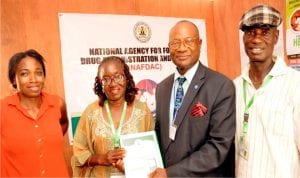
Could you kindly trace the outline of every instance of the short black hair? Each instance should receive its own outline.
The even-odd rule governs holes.
[[[37,52],[37,51],[33,49],[30,49],[23,52],[19,52],[15,54],[10,58],[8,68],[8,75],[10,82],[13,86],[15,88],[17,88],[17,86],[14,82],[16,74],[16,71],[17,67],[22,60],[27,57],[31,57],[35,59],[35,60],[41,64],[43,72],[44,77],[46,77],[46,71],[44,61],[45,61],[42,55]]]

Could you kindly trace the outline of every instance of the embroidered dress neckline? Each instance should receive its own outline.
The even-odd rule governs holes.
[[[126,120],[126,117],[123,124],[123,128],[124,127],[130,123],[133,118],[134,113],[136,109],[135,104],[136,106],[136,102],[133,103],[133,108],[130,116],[128,120]],[[103,114],[102,110],[105,106],[99,108],[100,115],[100,119],[102,119],[104,124],[109,127],[110,127],[110,125],[109,121],[105,119]]]

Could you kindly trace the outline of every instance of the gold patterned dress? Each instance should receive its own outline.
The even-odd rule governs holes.
[[[100,178],[110,177],[110,174],[116,170],[115,168],[107,166],[92,166],[94,167],[83,166],[88,158],[92,155],[97,154],[106,154],[108,151],[113,149],[113,143],[111,127],[108,121],[104,119],[102,111],[102,107],[99,106],[98,101],[95,101],[86,108],[81,117],[77,127],[73,142],[73,148],[74,154],[72,158],[73,177],[102,177]],[[122,135],[153,130],[154,128],[154,120],[151,112],[148,107],[146,103],[140,102],[139,100],[135,100],[131,116],[128,120],[124,122],[121,132]]]

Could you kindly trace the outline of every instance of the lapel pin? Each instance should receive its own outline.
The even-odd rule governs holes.
[[[196,85],[195,84],[194,89],[198,89],[199,87],[200,86]]]

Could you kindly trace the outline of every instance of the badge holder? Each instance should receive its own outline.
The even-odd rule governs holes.
[[[248,119],[249,115],[245,113],[244,115],[243,128],[242,132],[240,136],[239,143],[239,155],[243,158],[247,160],[248,160],[248,147],[246,142],[246,138],[248,129]]]

